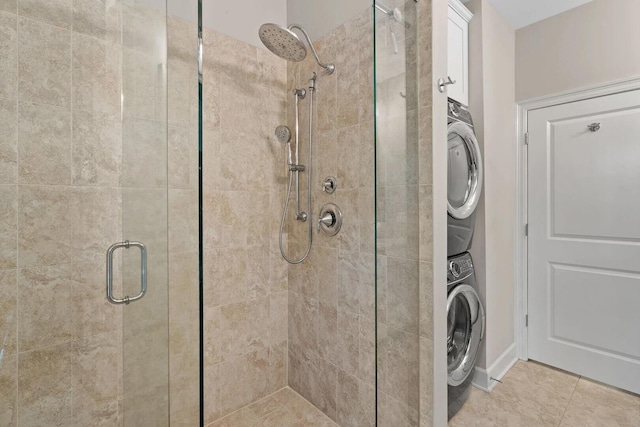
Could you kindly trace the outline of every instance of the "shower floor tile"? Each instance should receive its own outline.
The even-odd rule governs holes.
[[[297,393],[287,386],[281,390],[208,425],[207,427],[337,427],[337,424]]]

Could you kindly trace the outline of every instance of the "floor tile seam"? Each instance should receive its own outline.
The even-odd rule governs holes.
[[[507,403],[512,404],[517,406],[521,406],[532,411],[537,412],[540,408],[541,405],[534,405],[530,403],[528,399],[522,400],[517,399],[514,394],[507,394],[506,393],[498,396],[504,399]],[[559,411],[555,415],[561,415]],[[492,395],[492,392],[488,393]],[[563,408],[558,408],[561,410]]]
[[[523,408],[536,415],[541,415],[544,413],[540,411],[540,407],[537,408],[533,405],[529,405],[527,401],[519,401],[510,397],[512,395],[503,395],[504,402],[508,405],[513,405],[513,409],[515,409],[515,412],[520,412],[517,410]],[[561,421],[562,415],[560,412],[552,413],[546,413],[554,418],[558,417]],[[488,398],[493,402],[495,402],[495,396],[489,396]],[[504,405],[500,405],[500,409],[504,409]]]
[[[566,412],[570,405],[573,397],[578,386],[580,379],[582,379],[582,376],[578,376],[578,380],[576,382],[568,401],[566,406],[559,421],[558,426],[559,427],[561,426],[565,416]]]
[[[535,405],[529,405],[529,400],[519,401],[515,398],[516,394],[510,393],[503,393],[505,394],[500,394],[506,401],[517,404],[521,404],[530,409],[536,410],[537,408],[532,407]],[[556,387],[543,381],[538,383],[532,384],[536,389],[540,389],[544,391],[544,395],[547,396],[554,393]],[[511,369],[505,376],[501,383],[496,388],[496,390],[504,388],[511,385],[511,380],[510,375],[514,375]],[[577,375],[574,375],[576,380],[572,388],[571,392],[569,396],[572,395],[581,377]],[[518,388],[517,381],[514,385],[517,390]],[[569,405],[567,400],[567,404],[564,409]],[[491,391],[490,394],[494,394]],[[558,408],[561,410],[564,408]]]

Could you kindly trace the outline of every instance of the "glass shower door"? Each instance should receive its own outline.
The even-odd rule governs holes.
[[[56,1],[34,0],[0,2],[0,426],[168,426],[168,403],[167,154],[166,84],[167,64],[166,7],[163,0]],[[146,294],[134,302],[142,287],[141,245],[125,245],[113,250],[113,298],[130,297],[130,303],[114,304],[107,300],[105,289],[105,253],[111,244],[128,241],[143,243],[146,250]]]
[[[122,295],[132,297],[142,294],[143,282],[146,278],[146,291],[140,299],[122,305],[122,397],[121,408],[124,426],[169,426],[169,414],[168,222],[167,125],[167,17],[165,1],[124,0],[122,6],[122,204],[121,210],[122,241],[140,242],[144,245],[120,249],[122,288]],[[146,263],[141,260],[146,251]]]

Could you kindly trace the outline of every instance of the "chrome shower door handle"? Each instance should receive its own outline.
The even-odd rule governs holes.
[[[143,243],[135,241],[126,241],[113,244],[107,251],[106,270],[106,283],[107,297],[108,301],[114,304],[128,304],[131,302],[141,299],[147,292],[147,252],[146,247]],[[116,250],[120,248],[129,248],[133,246],[138,247],[141,253],[141,289],[138,295],[134,297],[125,296],[125,297],[121,299],[113,296],[113,255]]]

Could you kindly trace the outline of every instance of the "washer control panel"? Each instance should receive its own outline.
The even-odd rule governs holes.
[[[448,263],[447,280],[448,284],[461,280],[469,276],[473,273],[473,263],[471,257],[468,253],[448,258]]]

